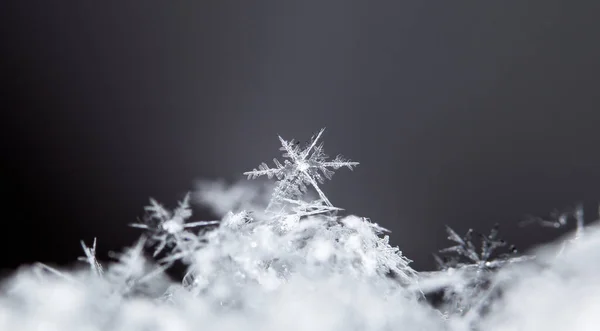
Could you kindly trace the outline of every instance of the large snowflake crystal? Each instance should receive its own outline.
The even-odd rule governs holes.
[[[274,158],[275,167],[271,168],[265,163],[260,164],[258,168],[244,173],[250,180],[265,175],[269,178],[276,177],[278,181],[267,209],[269,210],[276,205],[284,203],[286,199],[297,199],[307,192],[307,186],[311,186],[315,189],[323,203],[328,206],[333,206],[318,185],[324,183],[324,177],[330,180],[335,170],[345,166],[351,170],[360,163],[351,161],[344,159],[340,154],[333,161],[327,161],[328,157],[323,151],[323,143],[317,143],[325,129],[321,129],[317,134],[313,136],[305,148],[301,148],[298,143],[293,140],[287,141],[280,136],[279,139],[282,145],[280,150],[284,152],[283,157],[286,158],[283,164]]]

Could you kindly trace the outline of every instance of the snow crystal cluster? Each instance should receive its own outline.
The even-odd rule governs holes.
[[[113,261],[105,265],[96,258],[96,239],[91,246],[82,241],[84,269],[59,270],[41,263],[23,268],[3,282],[0,298],[0,330],[46,331],[95,330],[133,331],[242,330],[450,330],[597,330],[600,322],[600,233],[591,226],[583,227],[583,208],[578,208],[571,214],[560,214],[557,221],[535,220],[538,224],[565,224],[572,215],[578,223],[576,235],[527,255],[521,255],[499,238],[497,226],[489,234],[479,236],[480,248],[476,247],[472,229],[463,237],[448,227],[448,238],[454,245],[436,256],[440,269],[435,272],[416,272],[399,249],[389,244],[388,231],[367,218],[344,214],[344,210],[333,205],[320,187],[340,168],[352,169],[359,164],[337,155],[332,161],[324,152],[320,129],[305,146],[279,137],[284,161],[274,160],[273,168],[264,163],[246,174],[250,180],[263,176],[278,180],[273,184],[246,182],[227,187],[223,182],[201,182],[196,193],[186,195],[174,210],[169,210],[152,198],[142,221],[130,225],[140,229],[141,237],[133,246],[118,254],[112,254]],[[221,216],[220,220],[192,221],[191,201],[203,203]],[[181,281],[173,281],[164,273],[176,264],[187,266]]]

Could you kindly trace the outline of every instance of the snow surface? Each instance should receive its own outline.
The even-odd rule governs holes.
[[[85,268],[58,270],[42,264],[24,267],[3,281],[0,298],[0,330],[47,331],[255,330],[276,331],[389,330],[505,331],[512,330],[600,330],[600,232],[595,226],[579,227],[575,236],[568,235],[558,242],[541,247],[525,256],[493,256],[493,250],[505,245],[497,238],[497,229],[482,239],[481,252],[477,252],[469,231],[463,238],[449,228],[449,237],[456,245],[444,251],[458,255],[451,263],[443,262],[438,272],[416,272],[398,247],[390,247],[388,231],[367,218],[348,214],[331,203],[319,185],[334,173],[329,168],[353,167],[359,163],[347,161],[340,156],[329,162],[317,140],[321,137],[322,129],[304,148],[280,138],[286,161],[270,169],[265,164],[246,174],[253,178],[262,175],[279,178],[274,185],[257,182],[246,182],[229,186],[222,182],[204,181],[172,211],[152,199],[143,222],[132,224],[143,232],[140,240],[105,264],[95,259],[96,241],[90,247],[83,243]],[[212,208],[221,220],[189,222],[193,217],[189,204],[195,201]],[[189,268],[181,281],[170,280],[163,272],[174,263],[184,263]],[[429,298],[435,292],[443,293],[442,299],[434,302]]]

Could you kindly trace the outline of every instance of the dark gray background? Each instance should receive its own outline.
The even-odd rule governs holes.
[[[223,177],[233,181],[241,173],[278,155],[277,135],[304,140],[321,127],[328,127],[324,138],[329,154],[341,153],[362,163],[353,173],[343,169],[323,188],[333,203],[393,229],[392,239],[420,269],[432,267],[430,253],[446,245],[444,223],[463,231],[470,226],[486,231],[494,222],[502,222],[505,238],[523,247],[551,238],[556,232],[534,228],[520,229],[515,225],[525,213],[539,214],[583,200],[591,210],[600,198],[599,107],[600,68],[599,1],[211,1],[4,1],[0,6],[2,143],[1,179],[3,228],[0,254],[4,267],[35,261],[66,263],[80,254],[79,239],[99,238],[100,250],[117,249],[133,240],[138,232],[125,226],[139,216],[150,195],[172,206],[197,179]]]

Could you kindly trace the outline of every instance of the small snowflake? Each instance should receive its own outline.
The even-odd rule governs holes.
[[[444,258],[434,255],[439,268],[448,276],[459,276],[452,282],[443,287],[443,303],[446,314],[453,314],[464,315],[470,311],[481,312],[490,304],[498,293],[499,288],[492,283],[492,277],[498,269],[508,264],[526,261],[531,258],[527,256],[519,257],[512,256],[517,252],[515,246],[509,246],[509,252],[502,254],[494,254],[497,249],[507,246],[506,242],[499,238],[498,224],[496,224],[488,235],[480,235],[481,248],[479,250],[473,242],[473,230],[469,229],[464,236],[460,236],[451,228],[447,226],[448,239],[456,244],[439,252],[445,254]]]
[[[473,230],[469,229],[463,237],[459,236],[453,229],[447,226],[448,239],[456,243],[456,245],[440,250],[440,253],[454,253],[456,255],[444,260],[435,255],[436,260],[442,269],[457,267],[472,266],[479,268],[489,268],[496,267],[510,261],[509,255],[518,252],[512,244],[509,248],[510,254],[502,254],[492,261],[492,254],[499,248],[507,246],[506,242],[498,237],[498,223],[491,230],[489,235],[480,235],[481,241],[481,247],[479,251],[472,242]]]
[[[189,204],[190,196],[188,192],[183,200],[179,202],[179,205],[172,213],[166,209],[154,199],[150,199],[150,205],[144,208],[148,214],[144,223],[135,223],[130,226],[147,230],[152,233],[150,237],[152,241],[157,243],[153,256],[157,255],[167,247],[176,246],[181,250],[185,244],[197,240],[196,236],[188,231],[189,228],[218,224],[220,221],[203,221],[184,223],[192,214]]]

